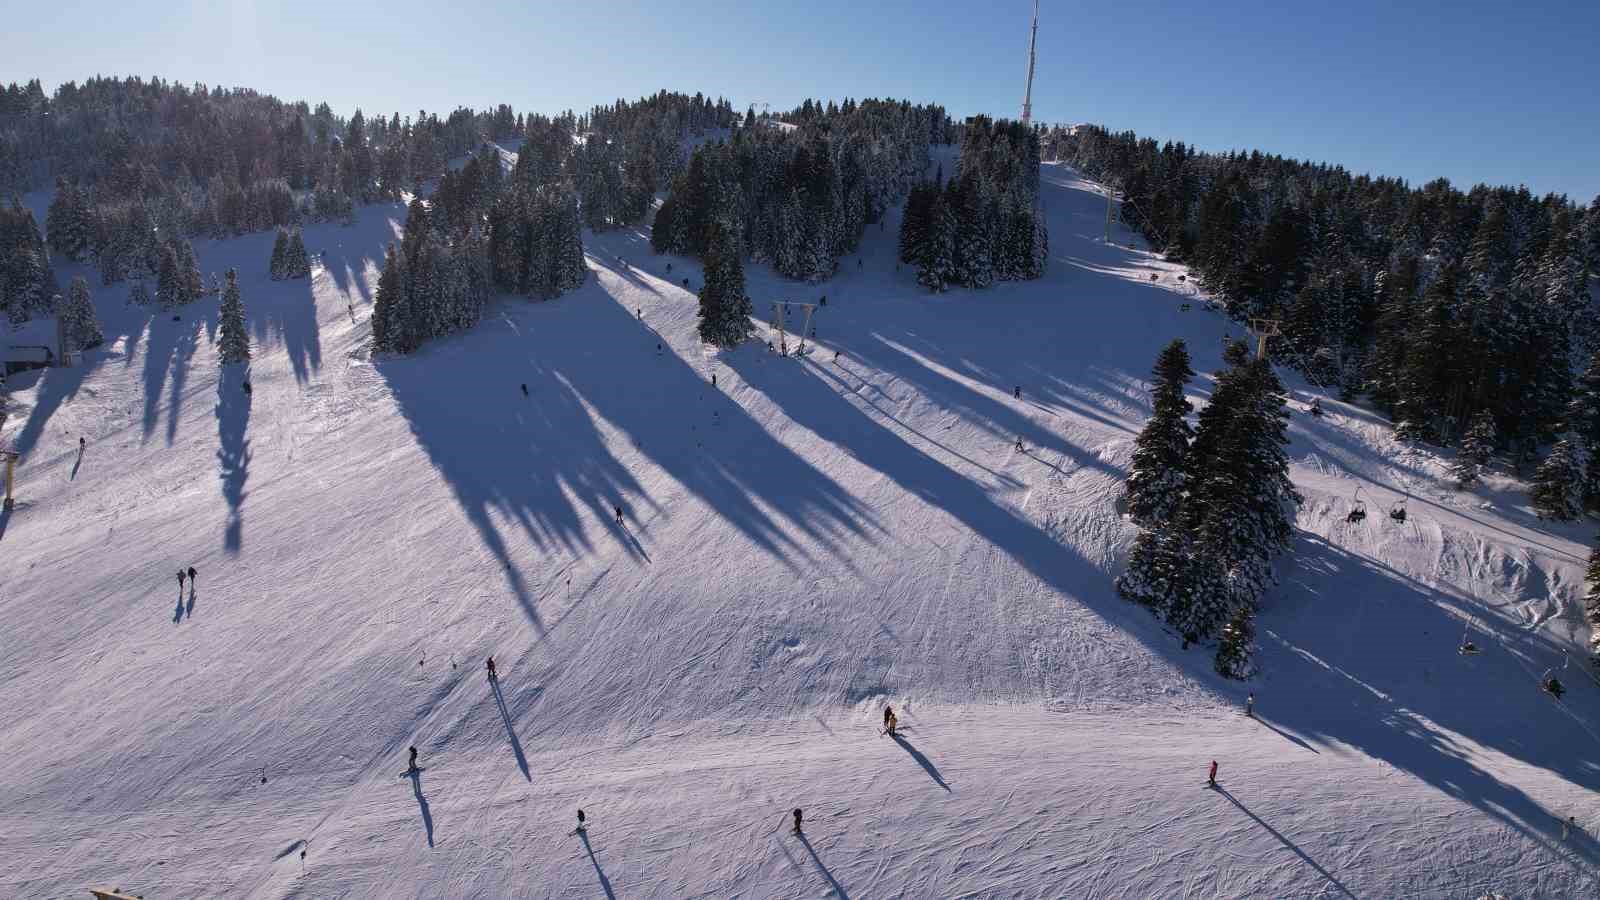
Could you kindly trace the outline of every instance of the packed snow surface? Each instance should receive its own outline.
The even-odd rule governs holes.
[[[929,296],[895,260],[896,213],[823,285],[799,285],[752,264],[748,289],[763,320],[772,300],[818,301],[811,355],[781,359],[759,341],[719,354],[696,338],[697,262],[652,254],[643,230],[586,235],[592,279],[552,303],[502,297],[479,327],[401,359],[366,351],[378,262],[405,215],[400,205],[367,207],[354,227],[310,226],[311,280],[268,281],[271,233],[195,245],[206,273],[237,266],[257,354],[248,372],[217,366],[215,297],[172,315],[125,307],[126,285],[95,290],[108,341],[76,366],[17,376],[3,442],[21,453],[15,511],[0,516],[0,896],[68,898],[96,885],[161,897],[1358,897],[1597,896],[1600,689],[1582,668],[1581,577],[1589,530],[1537,522],[1511,476],[1456,493],[1437,455],[1400,446],[1381,417],[1292,377],[1294,478],[1305,497],[1297,539],[1258,623],[1260,677],[1234,684],[1111,588],[1134,531],[1115,510],[1133,439],[1149,412],[1147,372],[1165,342],[1188,339],[1203,404],[1230,324],[1170,265],[1120,229],[1103,244],[1104,195],[1066,166],[1042,173],[1053,257],[1044,280]],[[1571,651],[1562,702],[1536,686]],[[900,737],[879,735],[884,702],[900,710]],[[201,587],[179,594],[176,570],[193,564]],[[1359,486],[1367,521],[1344,522]],[[1465,631],[1483,653],[1457,653]],[[1404,498],[1405,524],[1384,514]],[[1320,394],[1327,417],[1303,414]]]

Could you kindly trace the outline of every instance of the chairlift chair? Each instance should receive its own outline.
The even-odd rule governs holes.
[[[1480,651],[1479,647],[1469,638],[1471,623],[1470,619],[1464,628],[1462,640],[1458,650],[1461,655],[1477,655]]]
[[[1364,521],[1366,514],[1365,502],[1360,499],[1360,488],[1358,485],[1353,501],[1353,505],[1346,517],[1347,524],[1354,524]]]
[[[1183,303],[1179,307],[1180,311],[1185,311],[1183,312],[1191,311],[1192,307],[1191,303]]]
[[[1320,402],[1320,397],[1314,398],[1311,404],[1310,403],[1309,411],[1312,416],[1321,418],[1324,414]]]
[[[1389,510],[1389,517],[1398,523],[1403,523],[1407,521],[1406,499],[1401,499]]]

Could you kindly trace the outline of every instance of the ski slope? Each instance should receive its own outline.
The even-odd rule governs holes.
[[[1134,533],[1115,510],[1133,439],[1149,412],[1146,375],[1161,345],[1187,338],[1203,403],[1230,324],[1125,231],[1103,245],[1104,197],[1065,166],[1042,173],[1053,259],[1042,281],[930,297],[895,262],[895,214],[827,284],[806,286],[748,267],[755,304],[826,297],[809,357],[777,358],[760,342],[712,353],[695,336],[698,263],[652,254],[642,230],[586,235],[592,279],[551,303],[503,297],[479,327],[404,358],[371,358],[365,347],[378,262],[405,217],[401,205],[366,207],[356,225],[307,227],[311,280],[269,282],[270,234],[195,244],[205,272],[237,266],[255,346],[250,395],[217,365],[215,297],[172,316],[124,307],[125,285],[95,292],[108,343],[78,366],[14,377],[14,409],[0,440],[21,452],[17,508],[0,520],[0,834],[0,896],[61,897],[114,885],[152,897],[817,897],[1595,896],[1600,687],[1582,671],[1581,593],[1588,526],[1553,527],[1528,513],[1521,484],[1502,474],[1463,494],[1443,481],[1444,459],[1400,445],[1372,411],[1324,397],[1324,419],[1300,414],[1317,389],[1294,378],[1293,477],[1306,498],[1294,553],[1258,622],[1260,677],[1228,683],[1110,585]],[[1561,704],[1535,685],[1570,650]],[[878,734],[885,701],[901,711],[901,740]],[[178,596],[174,571],[192,564],[204,588]],[[1371,512],[1363,526],[1344,523],[1357,485]],[[1455,652],[1470,619],[1480,656]],[[795,806],[806,810],[803,840],[787,830]],[[1572,814],[1587,830],[1562,839],[1559,821]],[[1245,691],[1256,691],[1258,720],[1240,715]],[[1403,526],[1383,512],[1409,497]],[[1223,790],[1203,786],[1215,758]],[[592,827],[571,833],[580,806]]]

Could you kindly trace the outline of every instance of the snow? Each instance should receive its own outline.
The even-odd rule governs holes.
[[[1306,498],[1294,555],[1259,621],[1261,677],[1229,683],[1110,587],[1133,533],[1114,511],[1134,436],[1149,411],[1146,376],[1162,344],[1185,336],[1201,373],[1219,369],[1222,335],[1241,333],[1125,231],[1103,246],[1104,198],[1070,169],[1047,164],[1043,180],[1053,259],[1043,281],[929,296],[894,261],[895,215],[823,286],[746,270],[759,316],[771,300],[826,300],[810,357],[781,360],[758,343],[718,355],[694,335],[698,263],[653,255],[641,230],[586,236],[592,279],[553,303],[503,298],[478,328],[402,358],[372,360],[365,349],[378,261],[405,216],[400,204],[364,208],[355,227],[308,226],[313,278],[279,283],[265,277],[272,234],[195,243],[204,272],[237,266],[254,342],[250,397],[217,365],[215,297],[172,317],[125,308],[126,285],[95,291],[108,342],[78,367],[20,374],[1,442],[22,452],[15,511],[0,516],[0,843],[0,896],[47,897],[115,884],[147,896],[1479,896],[1586,896],[1596,892],[1596,688],[1581,672],[1584,526],[1553,527],[1528,513],[1522,484],[1503,473],[1462,494],[1448,487],[1443,456],[1402,447],[1373,412],[1324,396],[1322,420],[1300,414],[1317,390],[1294,378],[1293,476]],[[1566,700],[1551,701],[1535,682],[1569,650]],[[901,711],[902,741],[878,735],[884,701]],[[197,567],[198,597],[174,594],[175,569]],[[1371,513],[1362,526],[1343,521],[1357,484]],[[1469,616],[1480,656],[1455,652]],[[805,840],[788,833],[793,807],[805,808]],[[491,653],[501,673],[497,692],[482,675]],[[1383,513],[1408,495],[1404,526]],[[1560,840],[1567,814],[1588,831]],[[1223,790],[1203,786],[1213,758]],[[425,771],[405,775],[408,745]],[[579,806],[592,827],[571,835]],[[1251,689],[1259,719],[1240,714]]]

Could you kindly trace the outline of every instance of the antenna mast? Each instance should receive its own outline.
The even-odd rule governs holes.
[[[1021,122],[1025,125],[1029,124],[1031,119],[1031,90],[1035,65],[1035,50],[1038,14],[1038,0],[1035,0],[1035,8],[1030,36],[1030,42],[1026,88],[1021,113]]]

